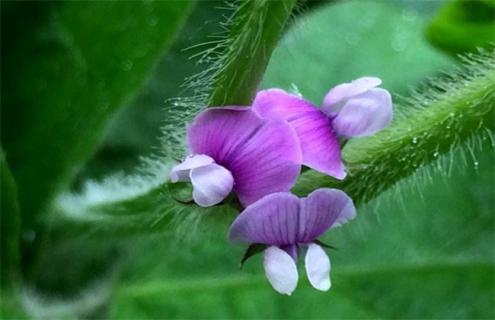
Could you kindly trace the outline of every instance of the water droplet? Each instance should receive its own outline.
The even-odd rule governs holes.
[[[418,142],[417,136],[416,138],[415,136],[412,140],[412,143],[415,144]]]
[[[479,162],[478,161],[474,161],[474,163],[473,163],[475,167],[478,167],[479,166]]]
[[[439,152],[434,152],[433,155],[436,159],[437,156],[438,158]]]

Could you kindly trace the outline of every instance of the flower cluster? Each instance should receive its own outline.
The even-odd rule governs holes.
[[[352,200],[342,191],[334,189],[318,189],[305,198],[298,198],[289,192],[299,176],[302,164],[340,180],[347,176],[341,157],[340,141],[345,138],[372,135],[389,124],[392,119],[392,102],[389,92],[379,87],[381,79],[370,77],[363,77],[352,82],[336,86],[327,93],[320,108],[298,96],[279,89],[269,89],[258,92],[251,107],[226,107],[210,108],[200,113],[186,131],[190,155],[181,163],[173,168],[170,174],[170,182],[191,181],[193,188],[193,199],[199,206],[210,206],[220,203],[233,191],[245,209],[231,225],[229,236],[232,243],[264,244],[264,264],[266,276],[276,291],[290,295],[296,287],[298,279],[296,263],[301,250],[305,249],[305,267],[308,278],[313,287],[324,292],[330,288],[330,261],[317,238],[329,229],[343,224],[356,215]]]

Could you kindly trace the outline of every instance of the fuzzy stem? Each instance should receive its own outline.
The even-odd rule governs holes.
[[[208,106],[236,105],[249,105],[262,77],[272,53],[283,29],[297,1],[293,0],[282,0],[278,1],[264,0],[256,1],[241,1],[233,17],[233,24],[226,42],[226,51],[220,60],[221,66],[214,76],[213,90],[209,96]]]
[[[317,188],[325,187],[344,189],[357,203],[367,202],[400,180],[414,173],[418,168],[427,164],[461,144],[477,133],[483,130],[493,130],[495,121],[495,60],[493,55],[480,63],[472,63],[468,71],[463,71],[453,76],[451,81],[446,83],[431,83],[429,92],[425,94],[409,100],[406,104],[398,109],[405,110],[403,117],[385,130],[374,136],[367,138],[350,140],[343,151],[343,158],[350,175],[343,181],[338,181],[313,171],[308,171],[303,174],[294,189],[295,194],[305,195]],[[472,73],[466,77],[466,72]]]

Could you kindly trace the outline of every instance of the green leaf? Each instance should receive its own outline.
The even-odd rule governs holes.
[[[0,151],[1,196],[0,222],[1,263],[1,283],[2,289],[11,289],[15,286],[19,276],[20,260],[20,248],[19,244],[20,234],[20,215],[19,206],[17,200],[17,191],[14,179],[7,164],[4,154]]]
[[[2,27],[2,74],[8,81],[2,81],[2,140],[19,187],[19,198],[26,228],[30,227],[55,193],[67,184],[87,158],[94,152],[107,122],[117,109],[127,104],[143,83],[150,70],[169,44],[189,10],[190,1],[126,2],[55,2],[32,3],[26,2],[13,4],[14,9],[5,12],[7,27]]]
[[[452,0],[444,5],[428,26],[427,33],[428,37],[432,44],[452,54],[457,54],[467,52],[475,52],[480,48],[486,48],[495,43],[495,2],[490,0],[480,1]]]
[[[311,319],[376,318],[385,319],[398,318],[441,319],[464,318],[493,318],[495,314],[492,301],[495,275],[495,256],[493,251],[495,217],[493,213],[493,175],[495,156],[488,140],[481,143],[488,148],[476,158],[478,165],[464,165],[465,154],[460,150],[444,161],[453,163],[453,168],[448,180],[443,173],[429,167],[422,170],[419,175],[428,177],[428,184],[419,182],[417,177],[408,180],[361,209],[355,220],[326,234],[324,239],[339,247],[338,251],[328,251],[332,264],[332,289],[324,294],[312,288],[306,278],[303,260],[299,261],[299,285],[291,297],[279,295],[270,286],[264,275],[261,255],[256,256],[240,271],[237,266],[245,248],[230,245],[225,241],[226,227],[211,231],[193,243],[173,243],[157,238],[143,241],[132,249],[111,308],[112,318],[160,318],[285,318]],[[157,250],[143,255],[143,248],[152,248]],[[157,257],[156,252],[168,252]]]

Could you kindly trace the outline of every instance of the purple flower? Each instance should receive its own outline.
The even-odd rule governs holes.
[[[266,195],[274,192],[287,191],[293,186],[300,172],[301,162],[301,152],[296,133],[288,123],[282,120],[272,119],[263,119],[249,108],[241,107],[225,107],[223,108],[211,108],[201,112],[187,129],[187,139],[191,155],[172,169],[170,176],[171,182],[184,181],[191,181],[193,188],[193,199],[199,206],[210,206],[221,202],[233,189],[242,203],[245,207]]]
[[[318,290],[327,291],[330,287],[330,260],[318,243],[317,238],[327,230],[341,225],[354,218],[356,214],[352,200],[342,191],[334,189],[318,189],[305,198],[300,199],[288,192],[275,193],[267,196],[247,207],[236,219],[230,227],[229,240],[235,243],[260,244],[268,245],[264,253],[264,263],[265,273],[273,288],[280,293],[289,295],[295,290],[298,280],[298,274],[296,264],[300,249],[308,247],[305,257],[305,267],[308,278],[312,286]]]
[[[392,103],[390,94],[386,90],[376,87],[381,84],[381,80],[373,77],[363,77],[352,82],[339,85],[331,89],[324,98],[322,109],[318,108],[311,103],[295,95],[290,94],[280,89],[269,89],[258,92],[253,103],[253,109],[265,118],[274,119],[283,119],[289,122],[295,130],[300,140],[304,164],[316,170],[339,179],[345,178],[346,174],[341,158],[339,141],[336,136],[354,137],[371,135],[388,125],[392,118]]]

